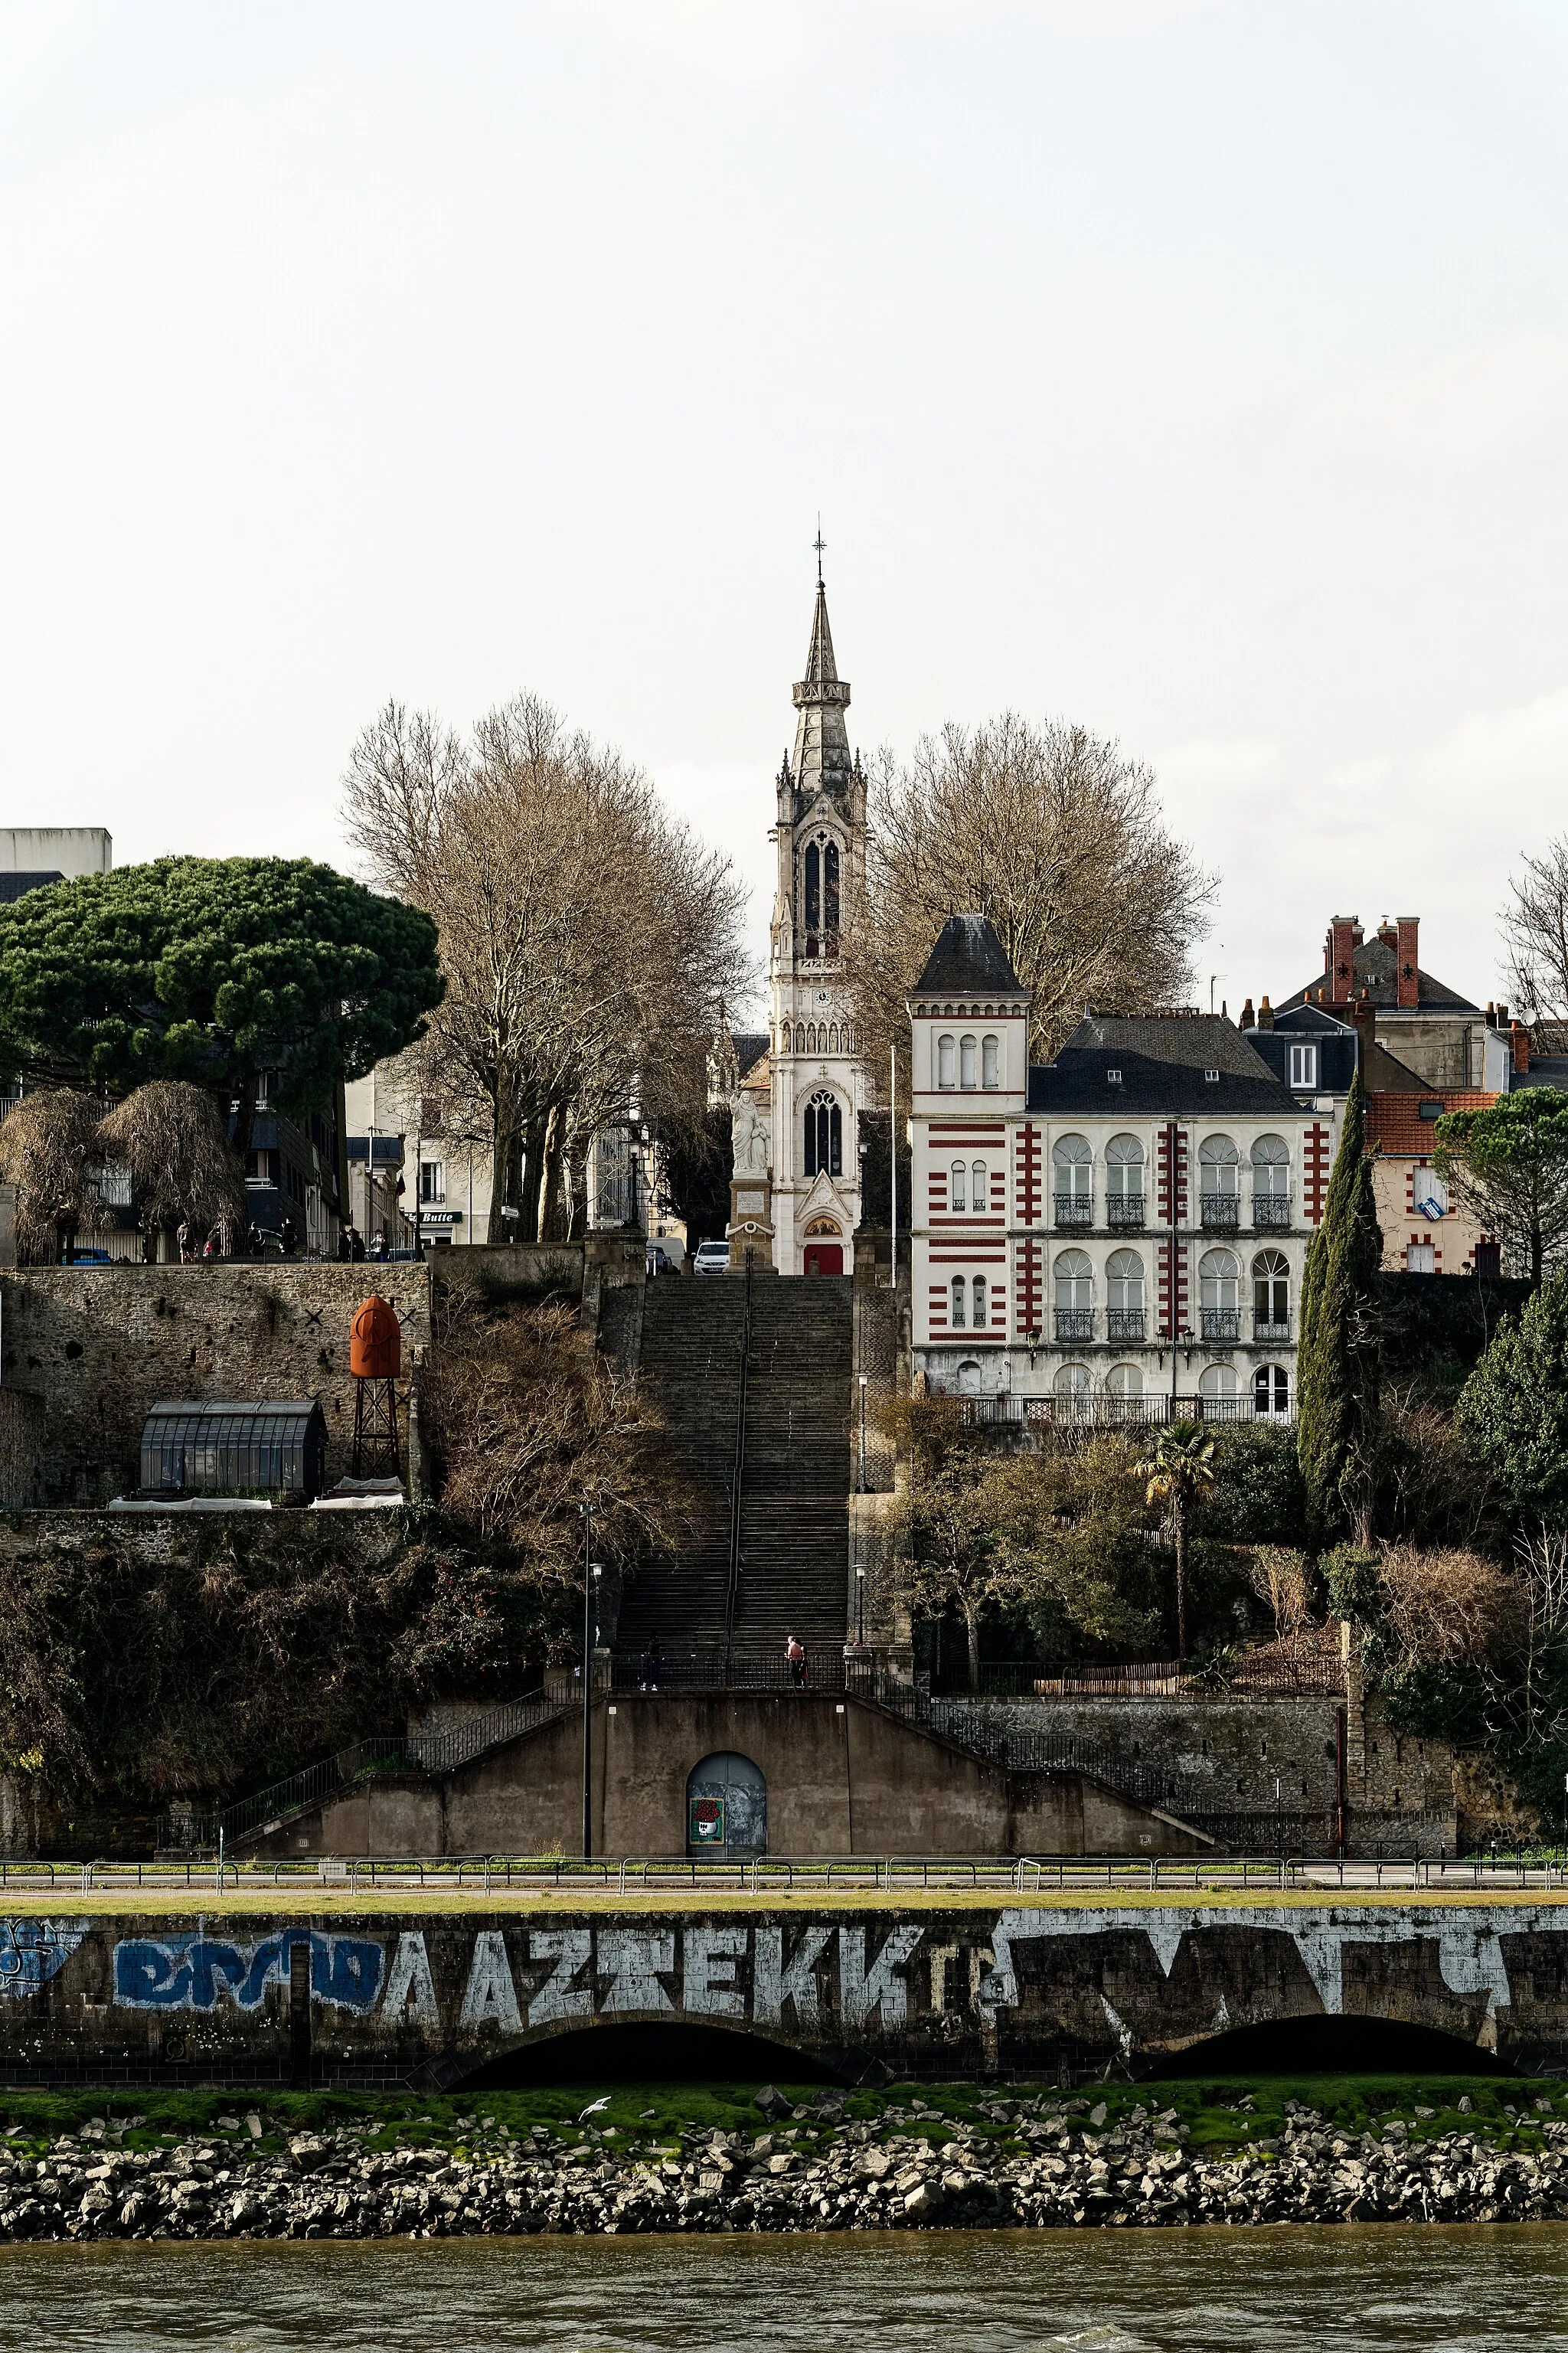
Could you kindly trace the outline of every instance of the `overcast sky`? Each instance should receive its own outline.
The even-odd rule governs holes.
[[[169,851],[342,854],[337,783],[356,730],[390,694],[461,720],[526,687],[637,757],[750,879],[766,937],[769,800],[807,639],[817,511],[854,741],[904,749],[948,717],[1061,713],[1112,734],[1159,771],[1171,816],[1224,884],[1199,993],[1281,995],[1313,975],[1328,915],[1419,913],[1425,965],[1483,1001],[1500,984],[1495,917],[1518,854],[1567,824],[1568,13],[1558,0],[467,0],[451,4],[0,0],[0,822],[108,824],[119,863]]]

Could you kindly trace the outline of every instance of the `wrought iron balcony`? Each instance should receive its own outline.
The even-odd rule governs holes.
[[[1240,1198],[1236,1193],[1205,1193],[1200,1198],[1201,1222],[1205,1230],[1233,1232],[1238,1230]]]
[[[1262,1194],[1255,1192],[1253,1198],[1253,1223],[1258,1230],[1288,1230],[1291,1221],[1291,1203],[1289,1194]]]
[[[1058,1342],[1084,1342],[1093,1338],[1094,1314],[1092,1308],[1079,1309],[1056,1309],[1055,1314],[1055,1335]]]
[[[1090,1227],[1093,1219],[1093,1206],[1091,1194],[1064,1194],[1059,1192],[1055,1195],[1056,1223],[1059,1227]]]
[[[1108,1194],[1106,1201],[1107,1224],[1110,1229],[1142,1229],[1145,1221],[1144,1196],[1141,1192],[1134,1194]]]
[[[1110,1308],[1107,1314],[1107,1337],[1111,1341],[1142,1342],[1145,1335],[1144,1312],[1142,1308]]]
[[[1291,1336],[1289,1321],[1275,1321],[1255,1316],[1254,1337],[1256,1343],[1278,1344],[1289,1342]]]
[[[1205,1308],[1200,1310],[1201,1335],[1208,1343],[1234,1343],[1240,1339],[1240,1314],[1238,1309]]]

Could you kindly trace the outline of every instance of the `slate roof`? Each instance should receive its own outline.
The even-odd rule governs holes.
[[[743,1082],[765,1058],[769,1050],[769,1032],[735,1032],[731,1035],[740,1078]]]
[[[1356,1065],[1356,1039],[1353,1030],[1335,1020],[1320,1029],[1311,1021],[1300,1026],[1293,1018],[1289,1025],[1279,1024],[1272,1030],[1246,1031],[1247,1040],[1282,1082],[1289,1084],[1289,1047],[1309,1038],[1319,1046],[1318,1078],[1313,1087],[1299,1091],[1304,1095],[1347,1093]],[[1368,1074],[1368,1087],[1378,1091],[1431,1093],[1430,1084],[1378,1042],[1373,1041]]]
[[[1025,994],[1022,985],[989,918],[979,913],[950,913],[911,995],[958,993]]]
[[[1364,989],[1376,1006],[1407,1016],[1412,1013],[1445,1014],[1458,1012],[1479,1015],[1480,1008],[1424,971],[1417,969],[1417,1004],[1415,1008],[1397,1007],[1397,955],[1394,944],[1373,934],[1352,951],[1352,983],[1358,995]],[[1326,969],[1303,990],[1299,991],[1277,1009],[1282,1014],[1301,1006],[1309,994],[1315,994],[1320,987],[1332,995],[1331,977]]]
[[[1027,1109],[1049,1116],[1107,1114],[1228,1117],[1299,1116],[1302,1106],[1231,1021],[1220,1015],[1090,1016],[1086,1015],[1052,1063],[1030,1068]],[[1120,1083],[1108,1080],[1108,1070],[1121,1071]],[[1220,1073],[1215,1082],[1205,1076],[1210,1069]]]

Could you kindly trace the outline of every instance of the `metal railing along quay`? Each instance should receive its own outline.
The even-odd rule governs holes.
[[[610,1859],[587,1862],[561,1856],[374,1857],[235,1862],[196,1857],[152,1861],[0,1859],[0,1887],[13,1896],[129,1894],[140,1890],[216,1889],[234,1893],[340,1888],[349,1893],[611,1894],[626,1896],[733,1892],[737,1894],[994,1892],[1000,1895],[1082,1892],[1212,1895],[1274,1893],[1568,1893],[1568,1851],[1513,1855],[1367,1857],[1208,1853],[1194,1857],[1052,1856],[954,1857],[713,1855]]]

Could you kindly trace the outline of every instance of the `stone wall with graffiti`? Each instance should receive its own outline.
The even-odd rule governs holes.
[[[1568,2067],[1568,1905],[1519,1903],[1071,1908],[1026,1903],[993,1909],[777,1911],[377,1915],[324,1923],[240,1917],[0,1920],[0,2077],[11,2082],[55,2077],[287,2079],[305,2052],[315,2081],[445,2084],[546,2037],[636,2022],[696,2024],[763,2037],[854,2079],[870,2071],[954,2073],[998,2068],[1153,2068],[1163,2056],[1239,2026],[1333,2015],[1377,2017],[1433,2029],[1530,2067]]]

